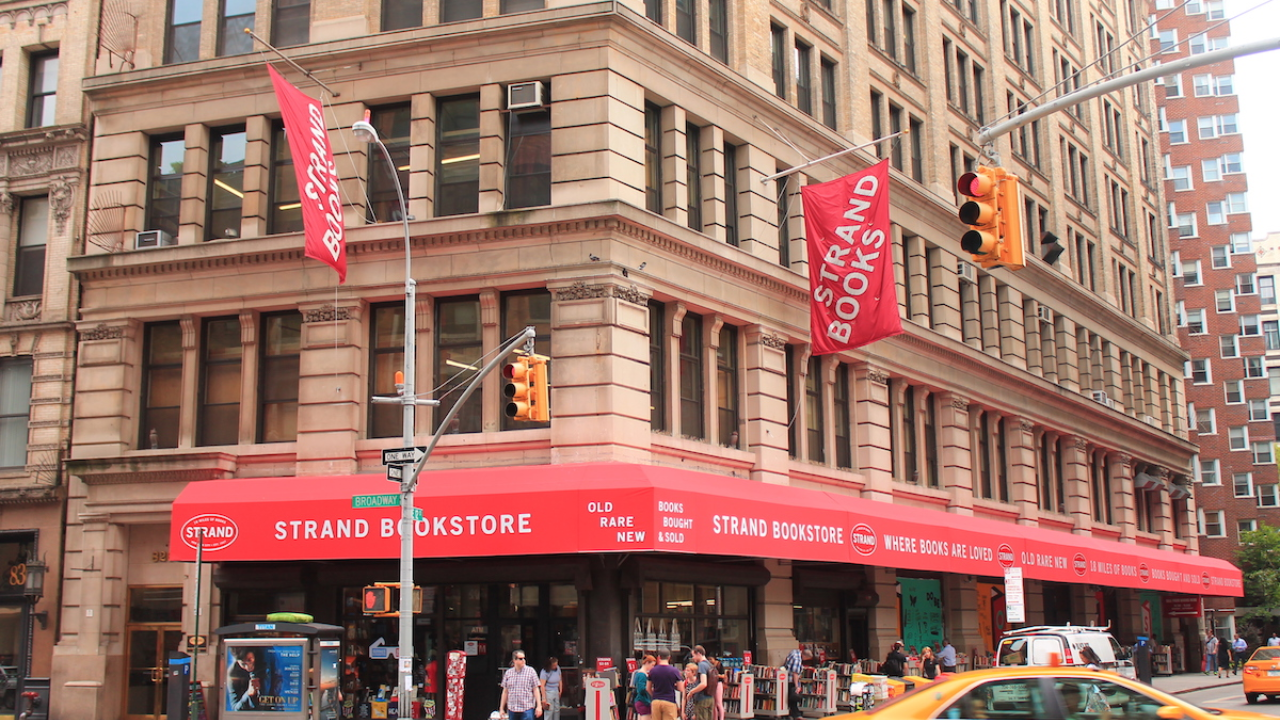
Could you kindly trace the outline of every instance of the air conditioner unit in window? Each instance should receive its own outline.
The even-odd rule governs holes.
[[[1155,416],[1148,415],[1144,415],[1143,421],[1150,425],[1158,427],[1159,423]]]
[[[962,260],[957,260],[957,275],[962,280],[970,282],[976,282],[976,270],[975,266]]]
[[[1114,400],[1109,397],[1105,391],[1091,391],[1090,395],[1093,400],[1110,408],[1115,408]]]
[[[531,82],[514,83],[507,86],[507,108],[511,111],[525,111],[543,108],[545,104],[545,84],[540,81],[529,81]]]
[[[1037,309],[1038,319],[1042,322],[1052,324],[1054,321],[1054,311],[1050,308],[1042,304],[1040,304]]]
[[[172,246],[176,245],[176,241],[174,237],[167,232],[162,230],[149,230],[137,232],[135,238],[135,249],[144,249],[167,246]]]

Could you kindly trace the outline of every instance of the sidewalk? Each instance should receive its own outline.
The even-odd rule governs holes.
[[[1224,678],[1220,678],[1216,675],[1206,675],[1202,673],[1184,673],[1170,676],[1158,675],[1153,678],[1152,685],[1159,690],[1176,695],[1212,688],[1223,687],[1241,684],[1241,678],[1237,675],[1230,675]]]

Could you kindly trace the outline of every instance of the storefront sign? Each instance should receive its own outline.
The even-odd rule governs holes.
[[[863,498],[669,468],[628,464],[581,464],[423,472],[414,504],[429,509],[413,526],[416,557],[486,557],[536,552],[546,554],[656,551],[866,564],[923,571],[1000,576],[1007,562],[1020,567],[1028,579],[1236,597],[1242,594],[1241,571],[1225,561],[980,518],[918,508],[909,513],[886,511],[886,504]],[[173,504],[172,554],[174,560],[195,560],[192,524],[219,529],[212,547],[206,534],[205,561],[387,559],[399,557],[399,507],[352,509],[352,494],[378,494],[385,485],[381,475],[226,480],[190,483]],[[512,477],[520,477],[519,492],[512,492]]]
[[[1193,596],[1164,596],[1162,600],[1163,616],[1170,618],[1182,618],[1201,617],[1203,613],[1203,603],[1202,598]]]

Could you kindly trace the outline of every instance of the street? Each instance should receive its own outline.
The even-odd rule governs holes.
[[[1255,705],[1247,705],[1239,683],[1227,686],[1217,687],[1198,691],[1179,694],[1178,697],[1201,707],[1211,707],[1229,710],[1246,710],[1276,717],[1280,717],[1280,702],[1274,702],[1262,701]]]

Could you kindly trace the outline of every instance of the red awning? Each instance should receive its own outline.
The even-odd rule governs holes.
[[[998,577],[1006,566],[1022,566],[1025,578],[1208,595],[1242,596],[1242,572],[1225,561],[931,510],[888,504],[840,494],[764,483],[673,468],[628,464],[577,464],[434,471],[422,474],[415,502],[424,518],[414,523],[416,557],[473,557],[570,553],[655,551],[852,563]],[[204,559],[211,561],[256,561],[399,558],[398,507],[357,508],[352,497],[396,494],[398,485],[376,475],[215,480],[191,482],[173,504],[171,558],[192,561],[200,528],[204,530]]]

